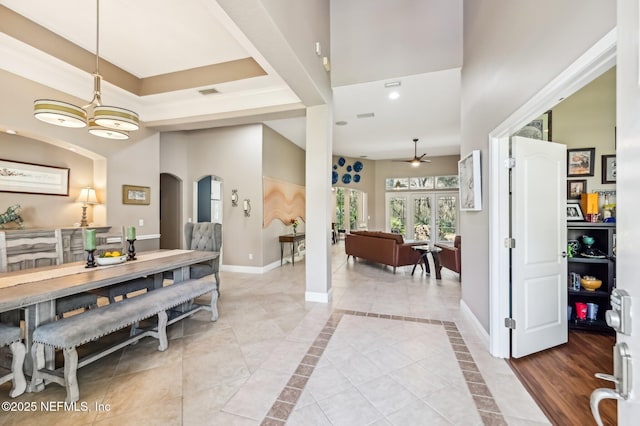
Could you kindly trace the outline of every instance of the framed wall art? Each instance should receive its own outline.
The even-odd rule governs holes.
[[[579,203],[571,200],[567,200],[566,211],[567,221],[584,221],[584,216]]]
[[[459,180],[459,185],[460,211],[479,211],[482,209],[481,190],[481,177],[480,150],[474,150],[458,162]]]
[[[567,180],[567,199],[575,199],[580,200],[581,194],[586,193],[587,189],[587,179],[582,179],[580,180]]]
[[[580,148],[578,149],[567,149],[567,176],[571,177],[594,176],[595,148]]]
[[[616,155],[602,155],[602,184],[616,184]]]
[[[8,192],[38,194],[68,196],[69,184],[69,168],[65,168],[0,159],[0,192]]]
[[[146,205],[150,205],[150,187],[140,186],[127,185],[123,185],[122,190],[122,199],[123,204]]]

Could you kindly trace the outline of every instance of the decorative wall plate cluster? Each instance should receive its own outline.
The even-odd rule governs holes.
[[[332,178],[332,184],[335,185],[340,181],[346,185],[350,184],[352,181],[356,183],[360,182],[361,178],[360,172],[363,170],[364,166],[361,161],[356,161],[352,164],[348,164],[345,168],[346,161],[344,157],[339,157],[336,164],[333,165]],[[346,172],[341,172],[342,167],[346,169]]]

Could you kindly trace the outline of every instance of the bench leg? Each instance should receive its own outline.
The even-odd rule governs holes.
[[[64,362],[64,378],[67,395],[66,400],[68,402],[75,402],[79,400],[79,391],[77,379],[78,357],[77,350],[74,348],[63,348]]]
[[[165,351],[168,347],[168,341],[167,337],[166,330],[168,319],[167,312],[163,310],[158,313],[158,332],[157,330],[158,336],[159,344],[158,351]]]
[[[214,291],[211,296],[211,307],[212,317],[211,321],[217,321],[219,315],[217,307],[218,293]]]
[[[10,397],[14,398],[25,392],[26,388],[26,381],[23,370],[23,366],[26,353],[25,345],[21,342],[15,342],[10,345],[10,349],[12,353],[12,372],[13,376],[12,380],[13,384],[12,388],[9,393]]]
[[[219,297],[220,291],[220,281],[219,272],[215,272],[214,274],[216,282],[217,292]]]
[[[45,353],[44,346],[40,343],[33,343],[31,348],[32,368],[32,375],[30,384],[29,389],[30,392],[41,392],[44,388],[44,380],[40,371],[42,369],[45,367]]]

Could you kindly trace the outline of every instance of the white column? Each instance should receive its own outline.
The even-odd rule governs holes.
[[[305,301],[328,303],[331,299],[331,205],[332,119],[332,113],[328,105],[320,105],[307,108],[306,123],[306,224],[305,228],[306,236],[306,286]]]

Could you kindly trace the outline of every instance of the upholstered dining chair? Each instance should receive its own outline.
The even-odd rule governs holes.
[[[56,229],[51,231],[39,231],[31,235],[19,235],[15,238],[8,238],[5,232],[0,232],[0,272],[34,268],[42,266],[59,265],[63,263],[63,247],[61,229]],[[97,296],[90,293],[82,293],[57,299],[56,304],[56,317],[62,317],[64,313],[80,309],[88,309],[97,307]]]
[[[220,223],[198,222],[200,223],[186,223],[184,229],[185,240],[187,249],[192,250],[211,251],[220,252],[222,243],[222,226]],[[190,277],[198,279],[204,276],[213,274],[215,278],[217,287],[218,295],[220,291],[219,264],[220,258],[219,256],[212,260],[196,264],[190,266]],[[173,278],[171,272],[165,274],[165,278]]]

